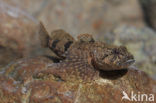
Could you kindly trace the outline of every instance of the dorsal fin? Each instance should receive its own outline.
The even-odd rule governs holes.
[[[63,30],[62,29],[58,29],[58,30],[53,31],[50,36],[49,40],[49,44],[48,45],[51,50],[56,53],[59,57],[64,58],[63,53],[64,55],[65,51],[67,51],[69,47],[70,47],[73,42],[75,42],[75,40],[71,35],[67,33]]]
[[[92,35],[90,34],[81,34],[77,36],[78,42],[82,43],[83,42],[95,42],[95,41]]]

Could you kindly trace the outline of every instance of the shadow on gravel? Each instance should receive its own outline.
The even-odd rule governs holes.
[[[128,69],[124,69],[122,70],[118,70],[108,71],[104,71],[100,70],[100,75],[102,78],[114,80],[119,78],[126,74],[128,71]]]

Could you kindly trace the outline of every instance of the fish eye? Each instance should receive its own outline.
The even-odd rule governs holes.
[[[120,51],[116,48],[115,47],[112,51],[113,54],[120,54]]]

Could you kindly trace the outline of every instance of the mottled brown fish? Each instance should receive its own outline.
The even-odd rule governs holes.
[[[132,54],[128,52],[128,50],[123,46],[117,46],[111,45],[101,42],[95,42],[91,35],[87,34],[81,34],[81,36],[78,36],[78,40],[74,42],[69,46],[65,52],[60,55],[60,57],[64,57],[65,59],[58,63],[50,64],[47,69],[41,71],[37,73],[39,77],[39,74],[52,74],[63,79],[64,78],[70,78],[70,81],[72,77],[76,79],[85,79],[85,80],[89,78],[89,79],[93,79],[99,76],[99,70],[108,71],[118,70],[127,69],[130,65],[134,63],[134,58]],[[55,50],[55,48],[52,49]],[[59,50],[58,48],[57,51]]]

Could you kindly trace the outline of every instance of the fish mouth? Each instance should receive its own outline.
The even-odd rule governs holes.
[[[127,65],[128,66],[134,63],[136,61],[133,59],[129,59],[131,60],[128,60],[121,65],[126,66]]]

